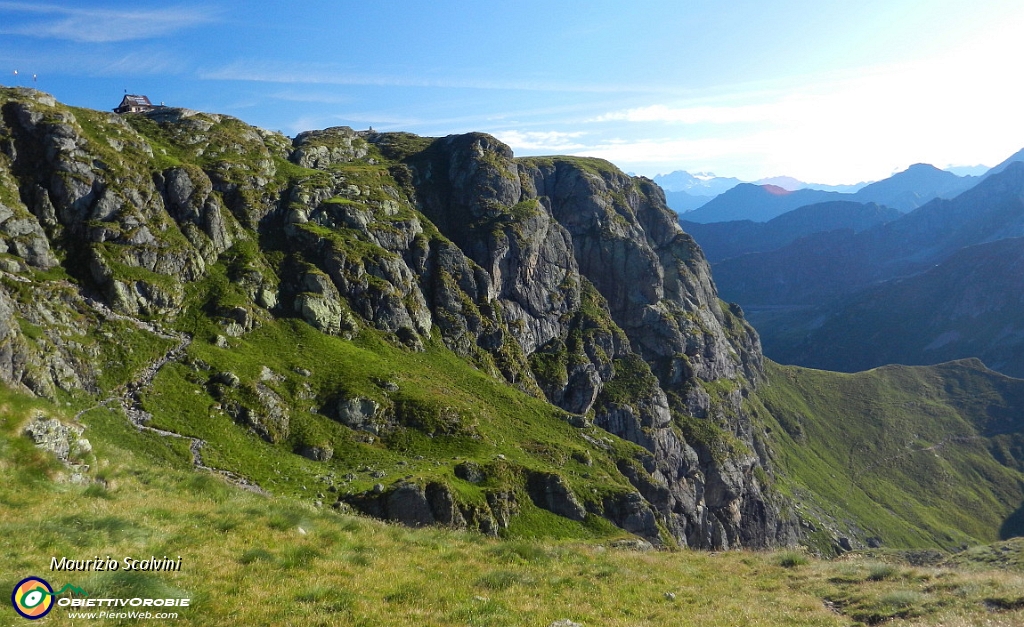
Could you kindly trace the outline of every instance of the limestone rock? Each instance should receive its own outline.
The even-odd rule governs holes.
[[[611,543],[611,546],[617,549],[644,552],[652,550],[655,547],[650,543],[644,540],[637,538],[632,539],[627,539],[617,540]]]
[[[360,431],[364,431],[378,435],[390,426],[382,413],[380,404],[373,400],[359,397],[345,399],[339,399],[329,412],[331,416],[349,428]]]
[[[39,221],[25,209],[19,207],[9,208],[0,202],[0,252],[6,252],[23,258],[28,265],[44,269],[53,268],[57,263],[50,248],[49,241]]]
[[[237,385],[236,387],[215,389],[214,393],[224,398],[222,402],[228,414],[241,423],[249,427],[262,438],[271,443],[281,442],[288,438],[290,431],[290,409],[281,397],[272,389],[262,382],[253,385],[249,384]],[[219,380],[233,381],[230,372],[227,377],[220,375]]]
[[[604,515],[618,526],[624,530],[642,537],[654,544],[662,544],[654,512],[639,493],[627,493],[622,495],[606,497],[604,504]]]
[[[235,373],[228,371],[215,374],[210,380],[214,383],[219,383],[231,387],[235,387],[239,385],[240,379]]]
[[[333,448],[329,446],[304,445],[298,449],[298,453],[304,457],[313,461],[323,462],[328,461],[333,457]]]
[[[431,483],[425,487],[411,482],[400,482],[390,490],[376,489],[364,494],[348,497],[348,502],[359,510],[372,516],[401,523],[406,526],[415,527],[437,524],[442,524],[464,529],[466,523],[455,497],[445,484]]]
[[[427,485],[425,493],[431,512],[438,524],[444,525],[456,528],[466,528],[466,521],[451,490],[445,484],[434,482]]]
[[[493,527],[481,530],[496,535],[500,529],[507,529],[513,516],[517,514],[520,509],[513,492],[505,490],[489,491],[486,495],[487,504],[493,517]]]
[[[300,286],[301,292],[295,297],[294,304],[295,310],[312,326],[328,334],[350,337],[358,330],[358,324],[341,303],[341,296],[331,280],[323,274],[310,272],[303,276]]]
[[[23,433],[34,441],[37,447],[50,452],[63,462],[67,463],[91,452],[92,448],[88,440],[82,437],[85,429],[82,425],[68,425],[55,418],[48,419],[44,416],[38,415],[24,428]]]
[[[350,128],[346,127],[333,127],[320,131],[311,131],[300,133],[293,142],[295,149],[290,158],[298,165],[305,168],[324,169],[339,163],[345,163],[365,157],[368,151],[368,146],[366,141]]]
[[[485,480],[486,476],[482,468],[477,464],[473,462],[463,462],[454,466],[454,472],[455,476],[471,483],[479,483]]]
[[[531,473],[527,483],[527,487],[531,500],[539,507],[573,520],[582,521],[586,516],[586,511],[560,475],[549,473]]]

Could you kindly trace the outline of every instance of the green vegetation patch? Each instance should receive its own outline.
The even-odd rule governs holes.
[[[1024,620],[1024,578],[1018,573],[991,570],[893,566],[884,579],[872,577],[880,562],[853,557],[829,563],[790,553],[659,551],[640,552],[610,548],[581,533],[586,525],[611,525],[591,516],[582,527],[534,507],[524,497],[522,526],[510,530],[511,540],[490,539],[477,534],[438,529],[408,529],[342,514],[290,496],[263,497],[234,488],[213,475],[196,472],[165,459],[137,454],[142,436],[101,427],[103,410],[95,410],[88,432],[98,451],[107,496],[90,499],[88,486],[56,483],[42,473],[28,483],[9,470],[47,460],[18,433],[18,427],[34,410],[63,415],[53,404],[0,390],[2,464],[7,480],[0,488],[0,558],[6,566],[0,585],[11,587],[26,574],[45,570],[52,553],[84,558],[95,554],[118,556],[181,555],[183,570],[160,573],[114,572],[83,573],[73,582],[92,596],[190,598],[190,607],[181,609],[177,621],[185,625],[261,624],[294,625],[345,623],[382,626],[496,624],[512,626],[546,625],[565,619],[585,625],[629,626],[638,624],[682,626],[778,625],[845,626],[851,623],[925,626],[987,624],[1009,626]],[[66,613],[53,612],[47,620],[56,625],[72,624]],[[69,513],[67,503],[83,504]]]
[[[769,438],[778,454],[783,473],[782,488],[809,500],[819,509],[858,528],[862,537],[874,537],[887,547],[953,547],[995,541],[1016,508],[1024,501],[1024,476],[1015,466],[1001,463],[991,453],[992,414],[986,409],[997,399],[1013,398],[1024,385],[968,363],[928,367],[892,366],[855,374],[840,374],[767,363],[768,381],[748,403],[751,412],[771,431]],[[810,508],[803,515],[813,518]]]

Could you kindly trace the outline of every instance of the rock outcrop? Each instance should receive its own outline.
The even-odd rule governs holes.
[[[529,357],[530,373],[551,402],[573,413],[593,413],[595,424],[650,451],[630,480],[657,513],[658,520],[675,541],[697,547],[768,546],[795,540],[794,526],[758,481],[754,469],[768,467],[769,459],[748,451],[763,450],[742,401],[762,377],[758,337],[737,312],[720,304],[705,257],[690,237],[681,231],[659,188],[647,180],[628,177],[608,163],[590,159],[546,158],[512,159],[511,151],[491,136],[472,134],[436,140],[427,150],[407,160],[420,210],[490,275],[495,295],[521,352]],[[687,426],[712,437],[687,439],[683,432]],[[650,540],[660,541],[651,524],[641,524]],[[619,514],[620,519],[644,519],[644,514]],[[558,500],[575,512],[568,497]]]
[[[507,529],[511,518],[519,510],[514,495],[504,492],[491,492],[487,494],[487,504],[474,506],[462,505],[448,487],[440,483],[431,483],[424,486],[409,482],[401,482],[389,490],[376,489],[364,494],[348,497],[338,502],[344,502],[369,515],[415,527],[438,524],[459,529],[472,529],[491,535],[496,535],[502,530]]]
[[[23,434],[32,440],[37,447],[53,454],[68,470],[70,474],[65,478],[72,483],[87,483],[86,474],[89,469],[88,459],[92,452],[92,445],[83,435],[86,428],[77,424],[68,425],[55,418],[49,418],[38,413],[23,429]]]
[[[213,288],[201,307],[221,325],[215,346],[223,348],[272,319],[292,316],[329,335],[350,339],[371,328],[412,352],[438,342],[484,371],[563,409],[584,432],[593,425],[641,447],[618,468],[635,491],[596,498],[578,494],[558,473],[520,470],[521,498],[574,521],[598,514],[651,542],[712,548],[773,546],[794,541],[796,526],[766,483],[774,471],[744,401],[763,376],[758,338],[739,311],[720,303],[704,255],[677,224],[659,188],[647,179],[628,177],[606,161],[572,158],[515,158],[507,146],[483,133],[434,140],[337,128],[303,133],[292,141],[225,116],[164,108],[128,118],[67,108],[32,90],[4,90],[0,131],[0,272],[20,274],[60,267],[67,275],[61,308],[12,294],[14,278],[0,285],[0,379],[48,396],[57,388],[90,390],[99,376],[86,366],[90,345],[73,346],[59,331],[61,316],[96,317],[85,298],[97,294],[117,316],[173,321],[182,315],[190,284],[233,285],[239,289]],[[518,510],[516,495],[504,489],[488,491],[487,505],[466,505],[443,483],[412,483],[346,498],[366,513],[415,525],[437,523],[497,533]],[[319,402],[323,413],[366,438],[412,427],[431,437],[474,436],[472,425],[448,407],[422,407],[399,394],[383,403],[341,392]],[[284,443],[292,434],[292,415],[275,381],[232,382],[214,377],[202,380],[227,413],[271,443]],[[319,462],[333,457],[328,441],[297,445],[295,451]]]

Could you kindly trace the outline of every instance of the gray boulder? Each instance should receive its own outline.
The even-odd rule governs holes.
[[[326,445],[307,445],[300,446],[299,454],[313,461],[323,462],[328,461],[333,457],[333,447]]]
[[[68,425],[55,418],[49,419],[40,414],[35,417],[23,430],[24,435],[32,439],[36,446],[53,454],[60,460],[66,463],[74,459],[78,459],[92,451],[91,443],[82,436],[86,427],[74,424]]]
[[[527,488],[530,498],[537,506],[572,520],[581,521],[586,518],[586,511],[561,476],[553,473],[533,473],[528,477]]]
[[[378,435],[390,425],[383,417],[380,404],[373,400],[360,397],[345,399],[339,399],[334,405],[330,415],[346,426],[354,430],[363,431]]]

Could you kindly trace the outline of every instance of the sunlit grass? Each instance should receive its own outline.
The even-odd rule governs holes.
[[[137,594],[193,598],[192,606],[180,611],[179,625],[548,625],[564,617],[585,625],[699,625],[704,626],[849,625],[851,619],[872,621],[901,615],[923,624],[943,624],[939,617],[1024,617],[1020,609],[993,610],[995,598],[1012,609],[1024,583],[1017,574],[903,568],[866,560],[818,561],[799,553],[656,551],[643,553],[612,549],[596,543],[489,539],[476,534],[439,529],[413,530],[323,510],[284,499],[266,498],[228,488],[227,493],[194,490],[196,475],[181,471],[163,472],[157,478],[124,465],[116,470],[119,486],[104,497],[86,496],[86,487],[51,484],[36,492],[38,498],[21,510],[0,509],[0,560],[9,565],[2,583],[7,586],[30,574],[45,575],[58,585],[75,583],[94,595]],[[81,558],[95,556],[182,555],[183,571],[162,573],[49,573],[50,555]],[[47,619],[51,625],[73,624],[56,610]],[[7,484],[0,491],[5,498],[24,488]],[[60,525],[74,525],[67,535],[59,532]]]
[[[119,448],[105,433],[125,437],[110,425],[94,432],[102,484],[74,485],[57,481],[62,468],[26,443],[18,430],[32,411],[68,418],[45,402],[5,400],[0,443],[7,480],[0,483],[0,586],[9,589],[27,575],[42,576],[58,587],[71,582],[95,597],[145,596],[192,599],[174,624],[185,625],[546,626],[564,618],[586,626],[845,626],[857,624],[1010,626],[1024,624],[1024,574],[1011,570],[985,570],[984,559],[966,569],[917,567],[854,554],[835,561],[817,560],[800,551],[766,552],[629,551],[610,548],[600,540],[530,539],[497,540],[474,533],[435,528],[411,529],[344,514],[287,497],[265,497],[238,490],[214,476],[195,472],[182,464]],[[50,558],[146,557],[182,557],[181,572],[51,572]],[[80,624],[58,607],[44,620],[48,625]],[[113,620],[103,624],[137,624],[137,619]]]

